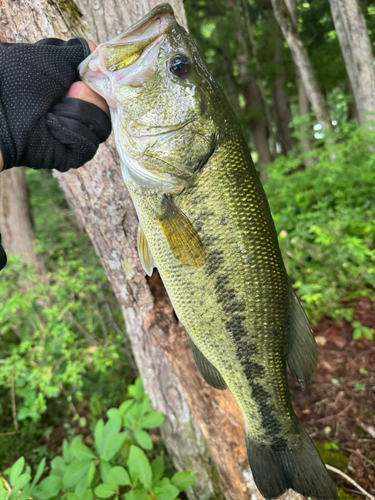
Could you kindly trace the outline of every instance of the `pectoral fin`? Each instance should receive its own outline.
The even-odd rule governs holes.
[[[148,276],[152,276],[153,268],[156,267],[152,254],[145,236],[143,230],[139,224],[138,231],[137,244],[138,248],[138,252],[143,268]]]
[[[192,355],[196,365],[201,375],[206,382],[213,387],[219,390],[225,390],[227,387],[226,383],[223,378],[219,372],[207,359],[203,354],[196,346],[189,336],[189,343]]]
[[[302,387],[304,386],[314,373],[317,365],[317,348],[313,334],[307,317],[299,301],[291,287],[291,313],[292,315],[290,339],[286,355],[287,364],[292,375]]]
[[[163,233],[174,256],[183,264],[199,267],[204,262],[204,251],[202,243],[196,231],[188,219],[175,204],[164,196],[161,205],[161,210],[157,217]]]

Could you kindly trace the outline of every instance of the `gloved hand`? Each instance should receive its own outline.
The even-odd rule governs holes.
[[[77,67],[81,61],[89,55],[90,50],[86,41],[78,38],[66,42],[56,39],[46,39],[33,44],[14,44],[0,43],[0,147],[4,161],[4,170],[16,166],[26,166],[36,169],[43,168],[56,169],[62,172],[81,166],[94,156],[100,142],[104,142],[111,132],[110,120],[106,113],[93,104],[79,99],[63,97],[73,82],[78,80]]]

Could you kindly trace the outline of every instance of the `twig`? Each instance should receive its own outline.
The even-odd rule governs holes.
[[[10,432],[0,433],[0,437],[2,437],[14,435],[19,433],[19,431],[12,431]]]
[[[19,432],[19,428],[17,418],[16,405],[15,396],[14,381],[14,377],[12,374],[10,383],[11,387],[11,400],[12,414],[14,427],[16,432]]]
[[[91,336],[91,335],[87,330],[83,328],[81,324],[77,322],[73,315],[69,312],[68,314],[69,318],[77,327],[80,331],[93,345],[97,346],[101,345],[96,341],[94,337]]]
[[[312,421],[312,423],[316,423],[317,422],[331,419],[336,417],[346,412],[354,403],[354,401],[353,401],[347,405],[344,409],[339,412],[338,413],[326,416]]]
[[[362,454],[360,450],[356,450],[352,448],[346,447],[341,448],[345,451],[348,451],[352,453],[356,453],[358,452],[362,458],[366,461],[371,465],[375,467],[375,462],[372,461],[364,455]]]
[[[344,478],[353,485],[366,496],[372,500],[375,500],[375,497],[369,493],[364,489],[356,482],[346,474],[344,473],[340,470],[334,467],[327,464],[325,464],[326,468],[331,471],[343,477]]]

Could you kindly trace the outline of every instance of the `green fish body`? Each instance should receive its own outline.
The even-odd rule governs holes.
[[[265,499],[279,498],[289,487],[304,495],[322,499],[337,499],[336,490],[314,445],[294,413],[291,403],[286,373],[286,364],[300,385],[305,384],[315,371],[317,355],[315,342],[307,319],[293,291],[284,267],[269,206],[241,129],[222,91],[207,69],[191,37],[178,25],[168,4],[162,4],[114,40],[100,46],[80,67],[82,79],[107,99],[111,110],[117,146],[121,158],[125,182],[135,205],[139,220],[138,248],[143,266],[149,275],[157,267],[178,317],[187,330],[195,363],[206,382],[219,390],[229,387],[244,416],[249,461],[257,486]]]

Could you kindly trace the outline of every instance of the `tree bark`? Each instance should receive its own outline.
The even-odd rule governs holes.
[[[359,115],[354,96],[353,89],[350,82],[348,75],[345,80],[344,87],[344,93],[352,99],[348,102],[348,120],[355,120],[358,124],[359,122]]]
[[[17,167],[0,173],[0,229],[2,237],[2,243],[7,253],[20,257],[21,261],[33,266],[37,274],[44,276],[45,270],[43,262],[40,256],[35,252],[35,235],[32,222],[29,201],[28,191],[24,171],[24,169]]]
[[[287,6],[284,0],[271,0],[275,15],[281,29],[291,51],[295,63],[299,70],[306,91],[316,116],[323,129],[332,129],[332,126],[326,101],[318,83],[305,46],[299,35],[297,27],[294,22]]]
[[[69,202],[89,234],[122,309],[137,365],[154,408],[167,416],[161,432],[176,469],[188,469],[198,473],[197,482],[187,492],[189,499],[226,499],[240,500],[262,498],[257,491],[247,462],[242,417],[238,407],[229,391],[217,391],[206,384],[197,371],[191,356],[184,328],[175,318],[172,307],[157,272],[148,280],[139,262],[136,248],[137,222],[135,211],[122,179],[117,152],[112,137],[100,149],[94,160],[81,169],[63,174],[55,173]],[[0,0],[0,40],[12,42],[32,42],[45,37],[69,38],[73,36],[89,37],[88,30],[81,22],[78,10],[73,2],[45,0]],[[145,0],[119,1],[113,0],[88,2],[81,0],[78,7],[87,20],[97,42],[110,39],[138,19],[159,2]],[[181,0],[172,2],[180,21],[186,24]]]
[[[166,414],[166,421],[161,430],[168,450],[177,469],[185,468],[198,473],[197,482],[187,493],[189,499],[209,499],[258,500],[262,498],[256,488],[247,462],[242,415],[229,391],[217,391],[206,384],[197,371],[191,356],[185,331],[173,313],[173,309],[157,272],[147,280],[138,258],[136,244],[138,223],[133,205],[122,178],[112,135],[107,143],[101,146],[94,160],[78,170],[63,174],[55,173],[67,198],[89,234],[122,309],[137,365],[154,408]],[[0,40],[15,42],[33,42],[44,37],[89,36],[87,28],[81,23],[74,3],[54,0],[0,0]],[[78,7],[91,24],[97,41],[111,38],[143,15],[158,2],[149,0],[111,0],[90,2],[81,0]],[[181,0],[172,1],[181,22],[185,22]],[[296,494],[287,497],[298,498]]]
[[[348,74],[353,91],[358,112],[360,124],[369,120],[374,121],[375,117],[375,75],[374,58],[364,16],[361,10],[358,0],[330,0],[330,4],[333,20]]]
[[[288,153],[297,142],[295,138],[291,135],[293,131],[291,127],[292,116],[289,98],[285,90],[287,81],[286,80],[283,56],[283,44],[282,35],[272,12],[270,11],[268,22],[270,24],[273,35],[274,55],[274,64],[275,74],[272,85],[273,98],[276,123],[278,134],[278,138],[280,142],[283,155],[284,154]]]

